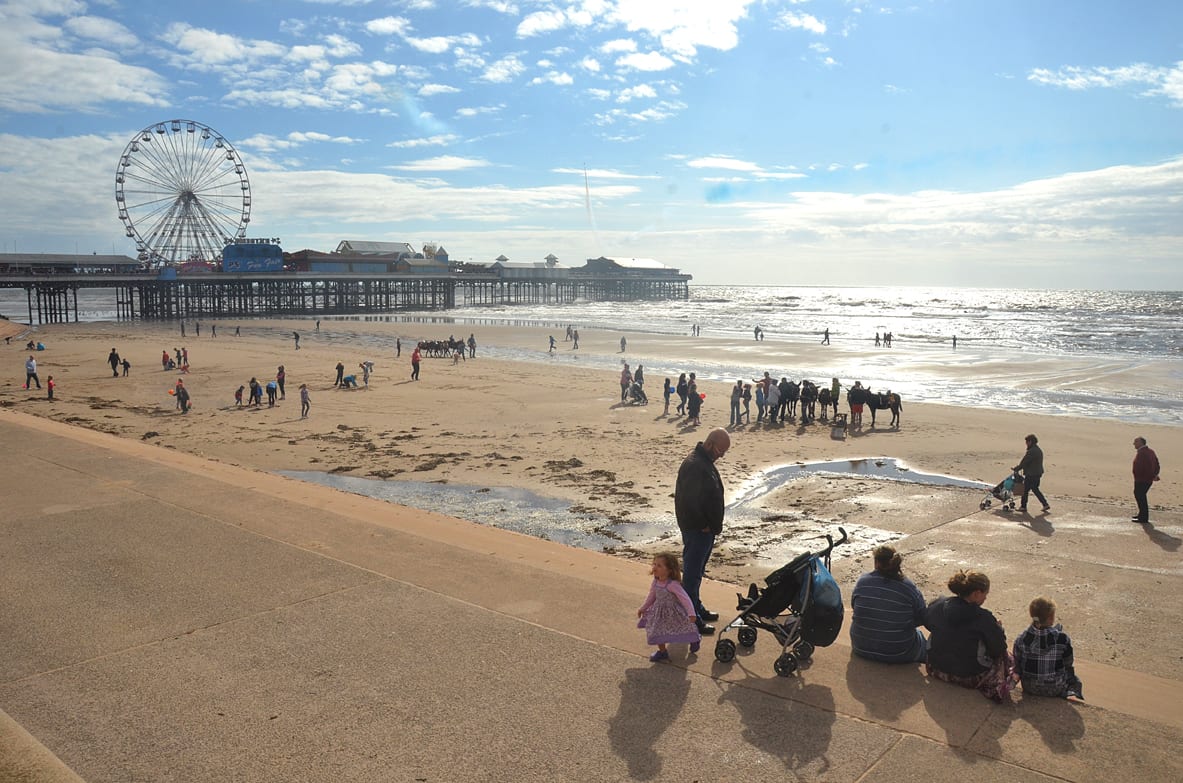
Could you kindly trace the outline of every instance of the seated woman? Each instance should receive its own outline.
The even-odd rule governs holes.
[[[901,574],[902,558],[892,546],[882,545],[874,550],[874,571],[862,575],[855,585],[851,601],[853,615],[850,634],[854,653],[862,658],[889,663],[914,663],[926,661],[926,637],[917,627],[924,624],[927,609],[924,597],[912,581]]]
[[[990,589],[989,577],[979,572],[962,570],[948,581],[948,587],[954,595],[935,599],[927,608],[925,625],[931,633],[926,670],[929,676],[976,690],[997,702],[1005,701],[1012,689],[1013,660],[1008,652],[1004,629],[992,613],[982,607]]]

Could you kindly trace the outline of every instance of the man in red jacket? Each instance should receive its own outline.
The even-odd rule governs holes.
[[[1159,461],[1154,451],[1147,446],[1147,441],[1141,437],[1135,437],[1133,444],[1137,451],[1133,461],[1134,493],[1138,508],[1138,513],[1131,518],[1133,522],[1141,524],[1149,523],[1149,514],[1147,494],[1151,487],[1153,482],[1159,479],[1160,466]]]

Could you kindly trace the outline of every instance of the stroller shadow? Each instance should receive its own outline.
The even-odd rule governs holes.
[[[1028,528],[1042,537],[1051,537],[1054,533],[1054,527],[1044,514],[1036,517],[1023,518],[1020,516],[1019,525]]]
[[[831,766],[827,753],[832,740],[833,726],[836,721],[833,696],[829,687],[816,683],[806,683],[799,675],[786,678],[774,677],[767,688],[757,689],[739,684],[728,684],[718,700],[719,705],[729,704],[736,709],[743,726],[742,735],[746,742],[767,754],[780,759],[787,769],[801,779],[824,779]]]
[[[660,778],[663,764],[662,758],[654,749],[657,740],[678,717],[689,695],[690,683],[688,671],[684,667],[673,665],[653,665],[648,667],[627,669],[620,685],[621,697],[617,712],[609,721],[608,737],[613,752],[627,764],[631,780],[651,780]],[[661,709],[654,709],[654,705],[661,705]]]

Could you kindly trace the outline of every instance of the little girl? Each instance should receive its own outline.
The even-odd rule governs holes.
[[[646,600],[637,611],[639,619],[637,627],[646,629],[648,644],[657,644],[658,650],[649,657],[651,661],[656,662],[670,659],[666,644],[673,643],[689,643],[691,653],[698,653],[701,638],[695,622],[696,616],[692,602],[682,586],[680,567],[677,557],[668,553],[655,555],[650,572],[654,578]]]
[[[663,389],[664,403],[664,410],[663,415],[668,415],[671,397],[673,392],[670,379],[665,377]]]

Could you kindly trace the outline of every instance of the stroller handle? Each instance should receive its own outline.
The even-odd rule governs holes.
[[[841,525],[838,529],[841,534],[841,538],[836,541],[833,539],[832,535],[828,534],[825,535],[828,545],[824,552],[820,555],[828,559],[834,547],[841,545],[848,541],[848,535],[846,530]]]

